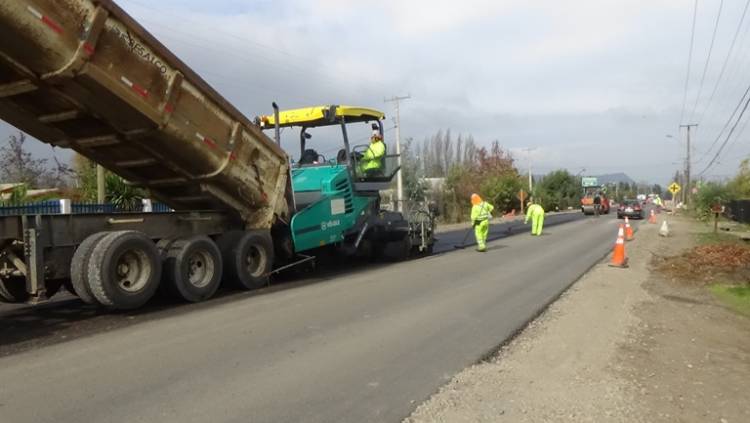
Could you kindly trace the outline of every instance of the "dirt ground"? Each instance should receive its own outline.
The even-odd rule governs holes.
[[[658,257],[678,255],[696,244],[696,233],[711,229],[684,218],[660,215],[659,225],[642,224],[633,241],[626,246],[630,264],[628,269],[610,268],[605,261],[593,269],[492,359],[464,370],[412,414],[405,422],[677,422],[750,422],[750,320],[721,305],[705,287],[656,270]],[[658,237],[658,228],[664,218],[668,218],[671,233],[669,238]]]

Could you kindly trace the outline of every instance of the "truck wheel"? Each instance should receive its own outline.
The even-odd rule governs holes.
[[[25,278],[16,276],[5,279],[0,277],[0,302],[13,303],[13,304],[26,302],[30,296],[26,290],[26,283]]]
[[[87,280],[90,291],[101,304],[112,309],[134,309],[143,305],[153,296],[159,285],[161,274],[161,262],[158,251],[155,245],[145,234],[135,231],[121,231],[110,233],[99,241],[88,263]]]
[[[232,231],[221,236],[217,242],[222,255],[225,276],[228,282],[241,289],[251,290],[260,288],[268,284],[269,280],[268,272],[272,269],[274,257],[273,244],[268,231],[258,230],[244,232]]]
[[[98,304],[98,302],[89,289],[87,280],[88,264],[94,249],[101,240],[112,232],[98,232],[87,237],[78,247],[73,255],[70,272],[71,282],[73,293],[79,297],[85,304]]]
[[[205,300],[213,296],[220,284],[222,275],[222,263],[220,250],[211,239],[205,236],[198,236],[173,242],[166,251],[166,258],[164,262],[163,285],[170,295],[191,302],[197,302]]]

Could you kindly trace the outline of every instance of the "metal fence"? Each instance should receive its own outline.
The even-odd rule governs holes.
[[[737,200],[733,201],[730,201],[725,211],[726,216],[733,220],[744,223],[750,223],[750,200]]]
[[[0,204],[0,216],[13,216],[26,215],[49,214],[60,214],[64,211],[60,200],[53,200],[44,202],[28,203]],[[70,214],[88,214],[107,213],[130,212],[141,212],[148,211],[148,206],[142,203],[133,209],[125,210],[119,209],[115,204],[79,203],[70,203]],[[167,205],[160,203],[151,203],[151,212],[163,213],[173,211]]]

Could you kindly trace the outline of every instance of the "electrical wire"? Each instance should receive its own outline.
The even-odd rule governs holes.
[[[694,115],[696,110],[699,103],[705,81],[706,76],[710,63],[711,59],[716,36],[719,27],[721,15],[723,7],[723,0],[721,0],[719,6],[711,40],[709,47],[709,49],[705,63],[700,82],[698,91],[695,102],[690,114],[690,121],[692,121]]]
[[[735,140],[740,140],[744,134],[744,133],[750,122],[750,118],[746,118],[743,123],[736,135]],[[727,149],[726,152],[726,156],[730,156],[733,150],[733,148],[738,144],[736,143],[731,143]]]
[[[713,103],[715,96],[722,81],[722,78],[727,68],[728,62],[729,62],[746,16],[747,11],[750,4],[750,0],[747,0],[744,7],[741,17],[736,29],[729,49],[720,71],[713,89],[706,106],[698,119],[698,124],[701,124],[703,118]],[[743,42],[745,37],[747,34],[747,29],[750,29],[749,25],[743,35]]]
[[[712,159],[703,171],[698,176],[705,174],[705,172],[709,170],[718,159],[721,153],[729,141],[736,128],[750,104],[750,97],[748,97],[741,112],[728,134],[727,134],[726,138]],[[748,91],[745,92],[750,92],[750,86],[748,86]]]
[[[749,85],[732,113],[710,146],[703,155],[696,163],[699,163],[704,160],[713,149],[717,145],[723,134],[730,125],[732,120],[737,113],[746,97],[750,94],[750,85]]]
[[[697,17],[698,4],[698,0],[695,0],[691,34],[689,50],[687,70],[685,83],[682,109],[680,114],[679,123],[682,124],[683,119],[686,106],[687,102],[687,98],[690,76],[695,34],[695,29]]]

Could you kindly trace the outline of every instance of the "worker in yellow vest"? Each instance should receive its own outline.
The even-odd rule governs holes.
[[[378,130],[374,130],[372,135],[370,144],[367,149],[363,154],[360,160],[360,167],[361,173],[365,176],[382,176],[383,172],[384,158],[386,154],[386,146],[381,135]]]
[[[489,221],[492,217],[491,213],[495,208],[487,202],[483,201],[481,197],[477,194],[471,194],[471,201],[472,205],[471,214],[471,218],[475,233],[477,245],[477,251],[482,252],[486,252],[486,242],[489,231]]]
[[[532,221],[531,234],[534,236],[540,236],[542,233],[545,212],[542,206],[538,204],[533,199],[529,201],[526,215],[525,220],[526,225],[530,219]]]

